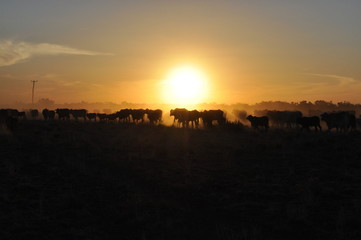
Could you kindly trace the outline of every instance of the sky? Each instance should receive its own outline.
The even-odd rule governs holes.
[[[171,93],[164,97],[164,81],[172,70],[180,66],[192,66],[202,73],[207,83],[207,92],[199,101],[213,103],[253,103],[263,101],[306,101],[324,100],[336,102],[345,101],[361,104],[361,0],[355,0],[204,0],[200,1],[146,0],[62,0],[0,0],[0,103],[31,102],[31,80],[37,80],[35,87],[35,99],[48,98],[58,103],[83,101],[96,102],[166,103],[171,100]]]

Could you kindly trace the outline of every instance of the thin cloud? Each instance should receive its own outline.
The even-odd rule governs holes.
[[[78,49],[60,45],[45,43],[38,43],[18,42],[10,40],[4,40],[0,42],[0,66],[9,66],[28,59],[34,56],[43,55],[59,55],[63,54],[68,55],[86,55],[90,56],[103,55],[112,55],[110,54]]]
[[[328,74],[323,74],[309,73],[305,75],[308,75],[322,78],[326,78],[336,80],[337,84],[342,86],[352,84],[360,84],[360,82],[355,79],[351,77],[343,76]]]
[[[66,87],[70,87],[81,84],[83,83],[79,81],[73,81],[57,80],[52,81],[54,82],[59,86]]]

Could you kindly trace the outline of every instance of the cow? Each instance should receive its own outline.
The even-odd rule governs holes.
[[[183,128],[184,127],[186,126],[186,120],[188,112],[188,110],[184,108],[178,108],[170,110],[170,114],[171,118],[173,115],[174,119],[173,124],[174,125],[177,120],[177,124],[179,127],[182,123]]]
[[[357,128],[357,124],[356,120],[355,111],[348,111],[350,119],[349,126],[349,128],[353,129],[351,130],[356,130]]]
[[[11,117],[18,118],[19,114],[19,111],[16,109],[6,109],[7,113],[8,116]]]
[[[201,117],[205,128],[206,127],[212,127],[213,125],[213,121],[215,121],[219,124],[217,125],[223,125],[226,123],[226,119],[223,111],[218,109],[219,110],[206,110],[202,112],[201,113]]]
[[[173,124],[177,121],[178,126],[182,125],[182,127],[189,127],[189,123],[191,123],[191,126],[194,127],[198,128],[199,124],[199,120],[201,116],[201,114],[199,111],[195,110],[190,111],[184,108],[175,108],[177,109],[172,109],[170,112],[170,116],[174,116],[174,119]]]
[[[298,126],[297,119],[302,117],[303,116],[302,112],[298,111],[284,111],[284,114],[286,119],[286,123],[287,127],[291,128],[296,127]]]
[[[326,122],[328,129],[328,131],[330,131],[334,128],[338,131],[343,131],[345,132],[356,123],[356,119],[354,117],[354,113],[353,115],[346,111],[341,111],[339,112],[332,112],[330,113],[326,112],[322,114],[321,115],[321,120]],[[354,119],[354,124],[352,119]]]
[[[264,127],[267,131],[269,127],[269,118],[267,116],[257,117],[250,115],[245,118],[251,122],[251,126],[255,129],[259,129],[259,127]]]
[[[86,116],[90,121],[92,120],[96,121],[97,114],[95,113],[87,113]]]
[[[8,111],[5,109],[0,109],[0,129],[4,126],[6,126],[6,120],[8,116]]]
[[[49,110],[48,113],[48,119],[53,120],[55,119],[55,111],[53,110]]]
[[[198,128],[199,124],[199,119],[201,118],[201,114],[200,112],[196,110],[191,110],[193,111],[189,111],[187,116],[186,117],[186,123],[188,127],[190,121],[192,125],[192,127],[194,127]]]
[[[26,119],[26,115],[25,111],[20,111],[22,112],[18,112],[18,119],[22,119],[25,120]]]
[[[11,131],[12,132],[14,132],[15,128],[16,128],[18,119],[12,116],[8,116],[6,120],[6,125],[7,129]]]
[[[70,110],[66,108],[64,109],[56,109],[56,112],[58,115],[59,120],[69,120],[70,118]]]
[[[138,123],[139,121],[144,122],[145,110],[143,109],[131,109],[130,112],[131,118],[132,116],[133,123]]]
[[[361,117],[360,117],[356,119],[356,124],[358,128],[361,128]]]
[[[75,119],[76,120],[78,120],[78,118],[83,118],[85,121],[86,119],[87,110],[85,109],[72,109],[71,108],[70,113]]]
[[[145,111],[147,115],[147,117],[149,120],[151,124],[156,124],[161,122],[162,120],[162,110],[158,109],[154,110],[146,109]]]
[[[30,115],[32,119],[37,119],[39,114],[39,111],[36,109],[31,109],[30,111]]]
[[[53,120],[55,117],[55,111],[53,110],[43,109],[42,114],[45,120],[50,119],[48,120]]]
[[[17,118],[16,116],[12,116],[14,112],[10,111],[8,110],[10,109],[0,109],[0,129],[3,128],[4,128],[11,131],[12,132],[14,131],[17,123]]]
[[[131,113],[130,109],[122,109],[116,113],[118,115],[119,121],[126,123],[129,123],[130,121],[130,111]]]
[[[48,114],[49,110],[45,108],[45,109],[42,110],[42,114],[45,121],[46,120],[48,119]]]
[[[322,129],[320,123],[320,118],[317,116],[312,116],[310,117],[299,117],[297,120],[297,122],[300,126],[301,124],[301,130],[306,129],[306,130],[310,130],[310,127],[314,127],[316,132],[317,131],[319,130],[322,131]]]
[[[111,114],[106,114],[106,117],[108,121],[110,121],[117,122],[118,120],[118,115],[115,113]]]
[[[103,113],[98,113],[97,116],[99,119],[99,121],[107,121],[107,114]]]

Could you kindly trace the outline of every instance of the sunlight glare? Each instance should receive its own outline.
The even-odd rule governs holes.
[[[172,70],[166,79],[163,84],[163,100],[168,103],[185,105],[201,103],[199,102],[204,101],[207,96],[208,90],[208,83],[206,78],[204,74],[195,67],[187,66],[181,66],[183,67],[178,67]]]

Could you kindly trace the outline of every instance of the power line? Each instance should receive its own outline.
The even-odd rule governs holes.
[[[34,95],[35,83],[39,81],[37,80],[31,80],[32,84],[33,84],[32,87],[32,105],[34,102]]]

